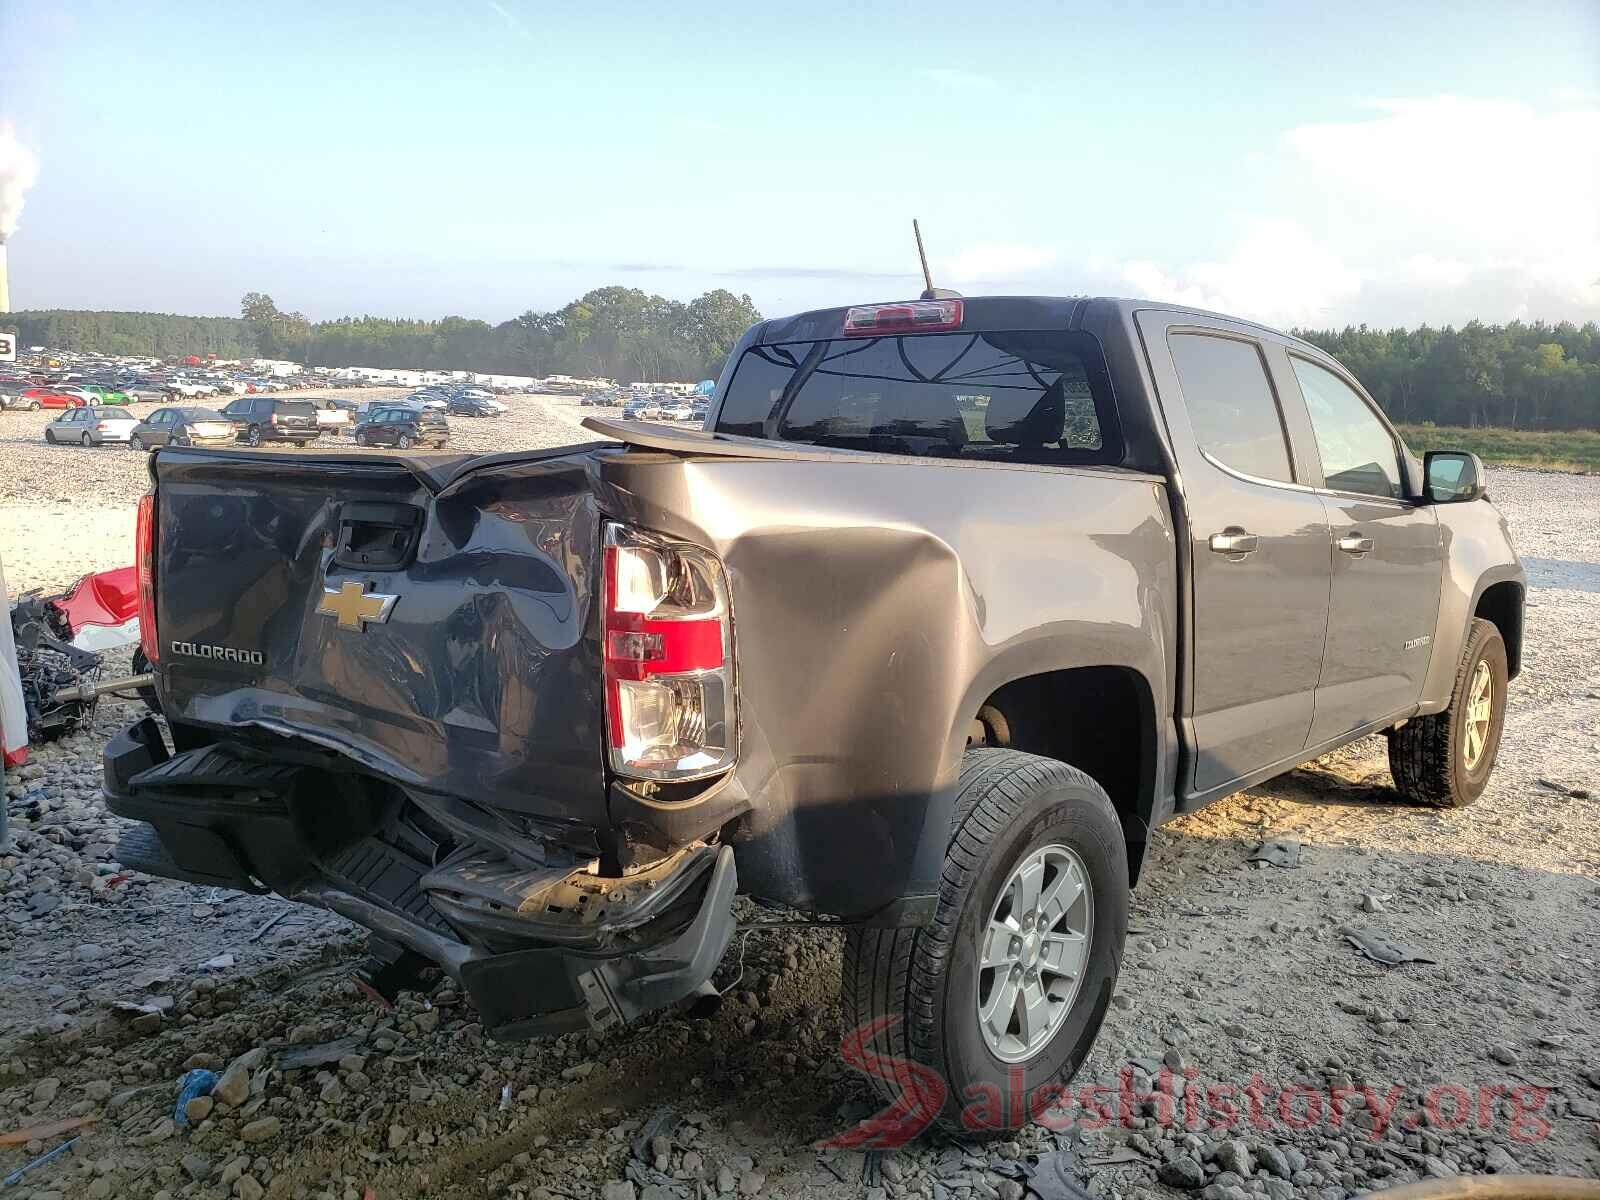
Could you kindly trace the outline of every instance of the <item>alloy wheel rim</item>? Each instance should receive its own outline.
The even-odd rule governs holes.
[[[1088,965],[1093,923],[1093,892],[1086,867],[1077,852],[1063,844],[1051,844],[1032,851],[1017,864],[1002,887],[981,935],[977,964],[976,1008],[979,1025],[989,1051],[1002,1061],[1013,1063],[1033,1058],[1055,1037],[1075,1003]]]
[[[1469,685],[1464,732],[1464,762],[1468,770],[1475,769],[1483,758],[1487,745],[1493,710],[1492,672],[1487,661],[1478,661]]]

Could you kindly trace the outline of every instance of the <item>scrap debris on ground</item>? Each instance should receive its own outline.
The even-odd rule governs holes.
[[[104,699],[87,730],[40,749],[9,785],[15,844],[0,863],[0,1177],[67,1145],[0,1193],[21,1198],[308,1198],[513,1197],[522,1200],[656,1200],[731,1197],[980,1200],[1074,1197],[1335,1198],[1457,1172],[1600,1174],[1600,801],[1600,594],[1543,588],[1530,593],[1524,674],[1513,686],[1501,760],[1487,795],[1473,808],[1442,812],[1390,803],[1382,739],[1370,739],[1159,830],[1136,898],[1124,969],[1101,1036],[1065,1102],[998,1142],[931,1137],[869,1154],[825,1144],[877,1110],[863,1081],[839,1059],[838,934],[828,929],[780,928],[752,932],[718,978],[738,983],[712,1018],[664,1012],[622,1031],[505,1046],[486,1039],[472,1010],[448,980],[380,1009],[349,978],[363,951],[360,931],[316,909],[127,873],[112,859],[119,823],[98,802],[100,745],[140,711],[135,701]],[[1594,561],[1600,480],[1496,470],[1491,485],[1524,551]],[[1372,944],[1407,946],[1427,959],[1390,967],[1352,946],[1357,931]],[[555,442],[573,437],[568,413],[541,418]],[[96,500],[94,479],[81,478],[76,499]]]

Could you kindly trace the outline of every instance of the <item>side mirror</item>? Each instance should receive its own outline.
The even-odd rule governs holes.
[[[1429,503],[1448,503],[1481,499],[1485,494],[1484,467],[1476,454],[1459,451],[1429,451],[1424,458],[1425,494]]]

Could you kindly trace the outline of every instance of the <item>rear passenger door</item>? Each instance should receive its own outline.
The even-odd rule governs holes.
[[[1330,579],[1328,529],[1320,497],[1303,482],[1307,465],[1295,454],[1267,366],[1264,346],[1247,328],[1191,315],[1145,311],[1138,317],[1177,458],[1188,512],[1193,614],[1187,686],[1189,736],[1195,751],[1190,794],[1214,791],[1250,773],[1281,763],[1291,764],[1307,743],[1321,668]]]
[[[1436,625],[1443,565],[1440,531],[1433,509],[1406,496],[1401,444],[1367,399],[1333,366],[1287,351],[1287,362],[1308,414],[1323,485],[1322,495],[1330,527],[1332,574],[1326,645],[1309,743],[1317,746],[1359,727],[1404,712],[1419,700],[1432,653],[1431,638]]]

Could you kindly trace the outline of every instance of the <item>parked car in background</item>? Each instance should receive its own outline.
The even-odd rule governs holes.
[[[292,441],[302,446],[316,440],[320,433],[315,405],[311,401],[278,399],[257,395],[238,398],[220,411],[234,426],[239,439],[252,446],[258,446],[267,441]]]
[[[663,405],[660,409],[661,418],[665,420],[678,421],[691,421],[704,416],[703,411],[697,414],[693,406],[687,402],[677,402]]]
[[[89,403],[96,403],[126,406],[132,402],[130,395],[117,384],[101,382],[93,382],[83,385],[84,389],[94,397]]]
[[[170,407],[157,410],[137,425],[130,435],[131,448],[148,450],[165,445],[192,446],[228,446],[236,441],[236,430],[228,418],[213,410],[195,407]]]
[[[391,406],[377,409],[355,431],[355,442],[361,446],[391,445],[401,449],[408,449],[414,446],[429,445],[442,449],[448,444],[449,429],[447,418],[441,413],[427,408],[404,408]]]
[[[501,415],[490,399],[482,398],[462,394],[451,398],[448,402],[447,409],[448,413],[475,417],[489,417]]]
[[[66,412],[45,427],[45,440],[52,444],[77,443],[87,447],[112,442],[127,443],[133,431],[139,424],[138,419],[123,409],[103,406],[80,406]]]
[[[351,432],[356,424],[351,411],[354,406],[346,402],[341,402],[328,398],[320,398],[310,402],[315,407],[315,418],[319,431],[338,436]]]
[[[202,382],[188,378],[174,377],[168,381],[167,385],[169,390],[184,398],[189,399],[215,396],[218,392],[218,388],[214,384]]]
[[[160,384],[138,380],[127,380],[119,383],[119,388],[127,396],[129,403],[164,403],[171,394],[166,387]]]
[[[31,389],[26,382],[0,381],[0,410],[20,409],[28,407],[23,400],[24,394]]]
[[[60,409],[82,407],[86,402],[82,397],[53,385],[47,385],[28,389],[22,393],[15,407],[33,411],[41,409]]]

